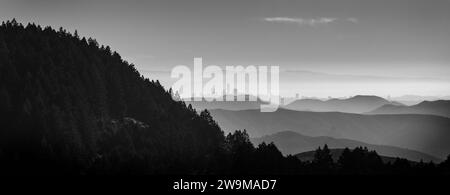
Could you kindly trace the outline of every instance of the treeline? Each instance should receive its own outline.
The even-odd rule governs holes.
[[[317,152],[317,159],[312,162],[302,162],[293,156],[284,157],[273,144],[262,144],[255,148],[250,142],[246,131],[237,131],[226,136],[206,110],[199,113],[190,106],[181,101],[174,101],[170,90],[165,90],[158,82],[142,77],[133,65],[123,60],[119,54],[113,51],[107,46],[99,45],[95,39],[80,37],[77,32],[70,33],[61,28],[58,30],[33,24],[23,25],[13,20],[2,23],[0,27],[0,173],[22,173],[91,174],[274,174],[355,173],[378,173],[392,169],[412,173],[420,165],[401,160],[391,165],[381,165],[377,163],[369,166],[352,151],[340,163],[330,162],[325,148]],[[438,169],[440,174],[449,167],[447,161],[439,165],[424,165],[424,171],[430,173]],[[375,158],[370,154],[370,163]]]
[[[255,148],[250,141],[248,135],[245,131],[236,131],[232,134],[228,134],[226,138],[227,145],[231,146],[230,153],[231,169],[228,173],[233,174],[256,175],[260,174],[267,175],[275,175],[279,174],[288,175],[311,174],[333,174],[337,175],[346,174],[400,174],[405,175],[440,174],[450,174],[450,155],[445,161],[438,164],[431,162],[415,162],[400,158],[396,158],[391,162],[383,162],[382,157],[377,154],[376,151],[369,151],[367,148],[359,147],[352,149],[345,148],[337,160],[333,160],[331,152],[327,145],[325,145],[315,150],[313,159],[310,161],[300,161],[297,157],[290,155],[284,157],[273,143],[268,144],[262,143]]]

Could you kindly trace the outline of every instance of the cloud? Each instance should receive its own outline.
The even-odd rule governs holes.
[[[356,23],[354,24],[358,23],[358,19],[356,18],[350,17],[352,18],[347,18],[347,22],[348,21],[352,23]]]
[[[290,24],[288,23],[294,24],[312,26],[322,25],[331,23],[339,21],[349,22],[355,24],[356,24],[360,21],[357,18],[351,17],[343,19],[325,17],[317,18],[301,18],[281,17],[268,17],[263,19],[267,22],[279,23],[283,23]]]
[[[267,17],[269,18],[264,18],[264,21],[268,22],[281,23],[290,23],[302,25],[314,26],[318,25],[331,23],[336,21],[338,19],[336,18],[329,18],[325,17],[317,18],[309,18],[311,19],[305,18],[300,18],[280,17]]]

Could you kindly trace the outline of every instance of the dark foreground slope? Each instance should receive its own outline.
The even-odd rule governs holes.
[[[93,39],[80,38],[76,33],[72,35],[64,30],[55,31],[49,27],[44,28],[34,25],[23,26],[14,21],[1,25],[0,30],[0,153],[1,163],[6,164],[0,167],[9,169],[13,166],[19,169],[32,171],[50,169],[50,170],[84,172],[106,170],[110,173],[116,171],[147,173],[188,173],[211,172],[215,169],[213,160],[223,147],[224,135],[207,113],[198,114],[182,102],[173,101],[170,92],[166,91],[158,82],[143,78],[131,64],[123,60],[120,55],[107,47],[101,46]]]

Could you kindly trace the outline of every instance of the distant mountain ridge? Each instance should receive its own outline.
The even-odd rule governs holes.
[[[302,134],[291,131],[284,131],[256,138],[252,138],[251,140],[254,145],[257,145],[263,142],[268,143],[273,142],[281,152],[285,155],[289,154],[293,155],[304,152],[312,151],[326,144],[327,144],[329,148],[348,148],[352,149],[358,147],[366,147],[370,150],[375,150],[378,154],[389,157],[399,157],[404,158],[415,161],[419,161],[422,160],[426,162],[430,161],[439,162],[443,160],[427,154],[411,150],[390,146],[368,144],[366,143],[348,139],[338,139],[330,137],[324,136],[315,137],[302,135]]]
[[[435,101],[424,101],[416,105],[409,106],[393,105],[384,105],[372,111],[368,112],[368,114],[415,114],[436,115],[446,117],[450,117],[450,100],[439,100]]]
[[[290,110],[304,111],[327,112],[334,112],[357,113],[363,113],[371,111],[381,106],[386,105],[404,105],[397,102],[391,102],[383,98],[376,96],[359,95],[346,99],[330,99],[325,101],[317,99],[300,99],[293,102],[283,107]]]
[[[404,104],[409,106],[418,104],[424,101],[429,101],[446,100],[450,100],[450,96],[429,96],[411,95],[402,95],[404,96],[395,97],[391,97],[391,100],[403,103]]]
[[[235,101],[217,101],[218,100],[211,101],[207,101],[204,97],[203,99],[202,97],[200,101],[194,101],[191,99],[184,99],[184,101],[187,105],[191,104],[193,108],[199,111],[207,109],[209,110],[214,109],[220,109],[237,111],[238,110],[259,109],[261,104],[265,104],[267,103],[263,101],[257,97],[249,95],[238,95],[236,96],[231,96],[231,97]],[[236,102],[237,98],[241,98],[245,101],[237,101]],[[223,96],[224,100],[227,96]],[[254,101],[249,101],[251,100],[256,100]],[[228,96],[228,98],[230,98],[230,96]]]

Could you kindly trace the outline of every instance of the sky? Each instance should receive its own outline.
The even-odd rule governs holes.
[[[33,22],[45,26],[49,25],[55,28],[63,27],[72,32],[76,29],[80,35],[97,39],[100,44],[108,45],[126,60],[136,65],[137,69],[146,77],[159,79],[169,88],[172,81],[168,76],[172,68],[178,65],[193,65],[193,57],[202,57],[204,65],[234,66],[265,65],[280,66],[281,93],[287,95],[298,93],[307,96],[350,96],[359,94],[386,95],[400,96],[408,94],[434,96],[450,96],[450,0],[297,0],[267,0],[263,1],[251,0],[229,0],[225,1],[205,0],[152,0],[148,1],[90,0],[71,1],[67,0],[0,0],[0,20],[6,21],[14,18],[23,23]]]

